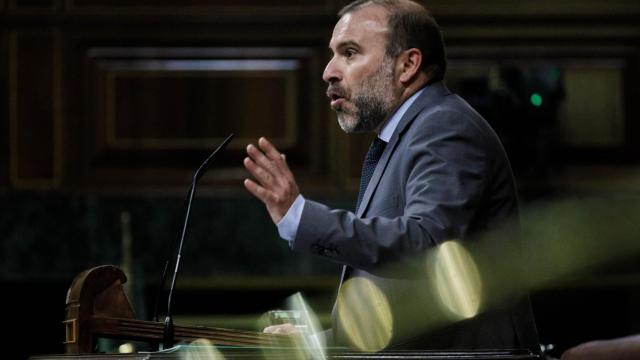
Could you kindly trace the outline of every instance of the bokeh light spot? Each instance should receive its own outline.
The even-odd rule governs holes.
[[[542,105],[543,101],[543,100],[542,96],[538,93],[533,93],[530,97],[530,101],[532,105],[536,107],[540,107]]]
[[[341,286],[337,301],[337,314],[339,323],[350,343],[356,349],[367,352],[375,352],[384,349],[390,342],[393,332],[393,320],[390,307],[385,295],[371,280],[365,278],[357,277],[348,280]]]
[[[197,339],[192,342],[187,346],[180,353],[180,360],[222,360],[225,358],[216,347],[207,339],[201,338],[203,339]]]
[[[431,284],[444,310],[452,319],[459,320],[475,317],[480,309],[482,300],[482,285],[477,266],[468,251],[461,245],[454,241],[447,241],[438,246],[428,259],[428,264]]]
[[[135,350],[135,348],[133,344],[129,343],[124,343],[118,347],[118,352],[121,353],[133,353]]]

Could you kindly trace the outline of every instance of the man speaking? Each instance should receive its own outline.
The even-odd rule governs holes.
[[[442,82],[446,69],[445,50],[440,28],[427,10],[420,4],[407,0],[358,0],[341,9],[329,46],[333,54],[324,71],[323,80],[328,84],[327,95],[341,127],[347,133],[375,132],[377,136],[370,148],[363,165],[360,190],[355,212],[333,209],[302,196],[283,155],[266,138],[260,138],[257,145],[248,144],[244,165],[255,180],[245,179],[245,187],[264,203],[282,238],[288,240],[294,251],[314,254],[344,265],[342,280],[358,278],[366,279],[384,294],[390,294],[391,309],[395,298],[415,293],[420,281],[388,274],[385,270],[394,264],[400,264],[448,240],[458,239],[464,242],[470,235],[493,228],[504,221],[518,216],[516,190],[509,162],[498,138],[486,121],[463,100],[449,91]],[[500,349],[527,348],[538,351],[535,327],[528,305],[520,304],[490,311],[428,333],[403,337],[401,332],[391,329],[392,338],[386,347],[421,349]],[[342,324],[336,321],[333,325],[335,345],[345,342]],[[268,332],[287,333],[294,331],[292,325],[269,327]]]

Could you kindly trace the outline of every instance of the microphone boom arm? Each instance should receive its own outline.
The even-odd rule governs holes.
[[[192,202],[194,197],[197,183],[210,167],[216,154],[220,151],[225,148],[235,135],[232,133],[210,154],[196,171],[193,177],[191,186],[186,199],[185,210],[178,248],[173,275],[167,300],[167,313],[165,318],[163,336],[163,341],[162,345],[164,349],[172,347],[174,343],[174,327],[171,312],[172,298],[179,268],[184,241],[187,229],[189,216]]]

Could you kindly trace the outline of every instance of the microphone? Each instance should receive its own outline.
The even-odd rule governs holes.
[[[174,327],[171,312],[172,297],[178,272],[188,221],[192,203],[195,193],[196,185],[198,181],[210,167],[216,154],[227,146],[227,145],[235,135],[232,133],[212,152],[196,171],[193,177],[191,187],[185,200],[185,214],[183,220],[178,249],[175,262],[175,266],[167,300],[167,313],[165,318],[163,334],[163,341],[162,345],[164,350],[165,349],[172,347],[174,343]],[[161,283],[164,283],[164,278]]]

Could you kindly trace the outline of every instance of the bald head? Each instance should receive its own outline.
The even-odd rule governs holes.
[[[429,83],[442,80],[446,71],[446,58],[442,34],[439,26],[428,10],[419,3],[409,0],[356,0],[346,6],[337,14],[341,17],[369,6],[379,6],[385,9],[387,14],[388,37],[386,47],[387,55],[393,57],[408,49],[415,48],[422,52],[423,60],[420,70],[429,76]]]
[[[417,12],[425,10],[423,6],[413,1],[409,0],[356,0],[347,5],[341,9],[338,15],[341,16],[345,14],[369,5],[379,5],[384,7],[390,10],[394,9],[398,9],[402,8],[411,11],[415,11]]]

